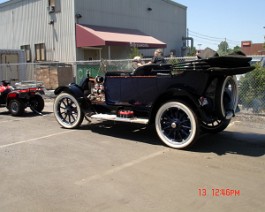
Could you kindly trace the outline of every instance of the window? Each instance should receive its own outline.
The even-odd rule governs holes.
[[[46,51],[45,44],[43,43],[39,43],[41,44],[35,44],[35,60],[38,61],[45,61],[46,59]]]
[[[49,13],[59,12],[61,11],[61,7],[60,0],[48,0],[48,3]]]
[[[48,0],[49,6],[54,6],[55,8],[55,4],[56,0]]]
[[[21,45],[21,50],[24,50],[25,54],[25,57],[27,62],[31,62],[31,52],[30,45],[23,45],[22,47]]]

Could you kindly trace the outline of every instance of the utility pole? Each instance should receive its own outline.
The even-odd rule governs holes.
[[[264,45],[265,43],[265,34],[264,36]],[[262,28],[265,29],[265,26]]]
[[[225,53],[227,53],[227,42],[225,37]]]

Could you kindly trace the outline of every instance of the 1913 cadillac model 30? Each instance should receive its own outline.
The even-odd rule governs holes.
[[[157,133],[159,137],[164,143],[170,147],[178,149],[182,149],[190,147],[197,139],[201,131],[212,133],[221,132],[228,126],[231,119],[235,114],[238,101],[238,91],[236,79],[234,75],[248,72],[254,69],[249,64],[251,58],[240,55],[213,57],[206,59],[202,59],[185,62],[181,62],[175,65],[146,65],[139,67],[133,72],[118,71],[116,72],[106,72],[105,76],[92,79],[88,77],[79,85],[73,83],[68,86],[63,86],[59,87],[55,90],[56,98],[54,102],[54,110],[55,118],[62,127],[71,129],[79,127],[85,117],[87,119],[97,119],[136,123],[147,125],[148,124],[154,124]]]

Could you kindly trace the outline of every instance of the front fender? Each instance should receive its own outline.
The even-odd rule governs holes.
[[[82,90],[78,85],[74,84],[71,84],[67,86],[61,86],[55,89],[54,93],[55,95],[59,95],[60,93],[65,92],[70,94],[74,96],[77,100],[83,98],[84,96],[84,94]]]
[[[9,93],[8,92],[6,99],[6,105],[9,105],[9,102],[13,99],[19,99],[19,93],[17,91],[13,91]]]
[[[15,91],[13,91],[7,94],[7,99],[14,99],[19,97],[19,92]]]
[[[76,84],[73,83],[68,86],[61,86],[55,89],[54,94],[57,95],[58,95],[63,92],[71,94],[78,102],[82,110],[83,111],[85,112],[90,109],[91,105],[89,100],[85,97],[83,90]]]

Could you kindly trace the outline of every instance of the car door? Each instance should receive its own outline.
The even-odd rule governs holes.
[[[105,80],[105,84],[106,102],[107,104],[116,105],[146,105],[150,103],[154,100],[154,96],[157,94],[156,89],[156,76],[107,76]]]

